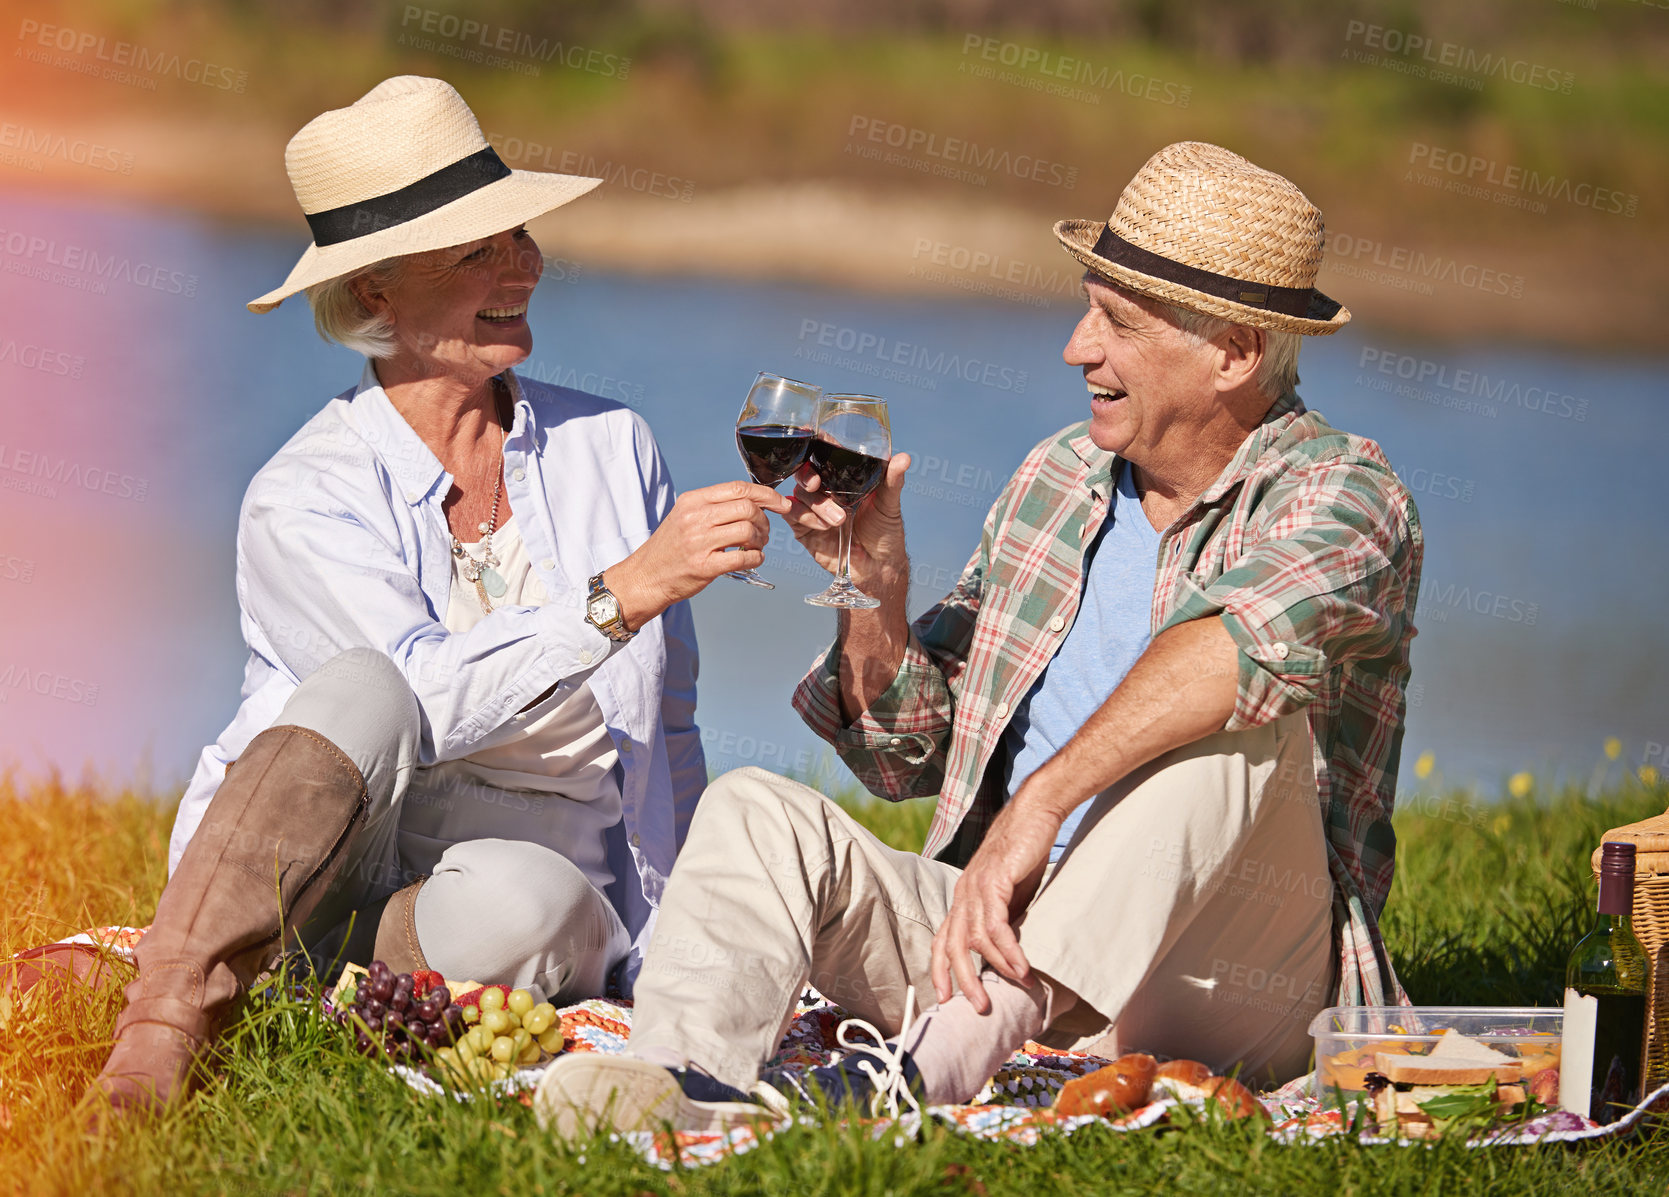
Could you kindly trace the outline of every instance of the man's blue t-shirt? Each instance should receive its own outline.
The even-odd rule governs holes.
[[[1018,708],[1003,735],[1008,757],[1007,790],[1011,796],[1031,773],[1059,751],[1109,697],[1150,642],[1151,602],[1156,578],[1159,537],[1141,507],[1130,464],[1123,461],[1111,508],[1087,555],[1081,607],[1060,648]],[[1050,859],[1058,860],[1082,818],[1087,802],[1069,815],[1060,830]]]

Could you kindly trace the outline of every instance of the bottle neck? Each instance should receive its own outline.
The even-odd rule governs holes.
[[[1602,934],[1607,934],[1618,931],[1627,931],[1632,933],[1632,920],[1630,915],[1624,914],[1620,915],[1608,913],[1602,910],[1597,914],[1594,929],[1595,933]]]
[[[1633,894],[1633,877],[1602,872],[1599,885],[1598,911],[1601,916],[1621,917],[1625,922],[1632,916]]]

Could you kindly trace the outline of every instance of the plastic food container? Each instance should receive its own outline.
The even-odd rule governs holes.
[[[1525,1079],[1546,1068],[1559,1068],[1564,1010],[1550,1007],[1497,1008],[1493,1007],[1380,1006],[1376,1007],[1331,1007],[1315,1016],[1308,1030],[1315,1042],[1314,1085],[1324,1105],[1338,1105],[1341,1094],[1347,1105],[1364,1092],[1364,1075],[1376,1070],[1374,1055],[1381,1053],[1428,1055],[1446,1029],[1454,1030],[1507,1055],[1523,1058]]]

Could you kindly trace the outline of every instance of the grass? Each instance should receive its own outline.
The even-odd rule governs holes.
[[[640,1195],[774,1192],[863,1194],[1202,1193],[1630,1193],[1660,1190],[1669,1169],[1669,1133],[1625,1145],[1470,1152],[1453,1143],[1428,1148],[1368,1149],[1337,1140],[1299,1148],[1277,1146],[1241,1127],[1201,1125],[1180,1132],[1120,1134],[1092,1130],[1025,1149],[973,1141],[936,1129],[906,1148],[837,1127],[796,1130],[747,1155],[708,1169],[663,1174],[606,1140],[569,1155],[542,1135],[525,1107],[419,1099],[389,1074],[357,1057],[300,1001],[252,1005],[226,1034],[217,1078],[187,1105],[153,1125],[125,1127],[106,1139],[86,1136],[70,1114],[75,1100],[101,1063],[121,995],[110,990],[0,1016],[0,1190],[24,1193],[387,1193]],[[1606,829],[1663,810],[1669,793],[1628,780],[1592,798],[1573,790],[1480,803],[1456,794],[1417,794],[1399,811],[1399,872],[1384,924],[1391,951],[1416,1001],[1486,1004],[1556,1002],[1564,955],[1591,916],[1586,856]],[[96,923],[146,921],[162,880],[171,809],[139,798],[0,779],[0,823],[13,831],[0,846],[0,955]],[[917,846],[926,827],[926,803],[900,808],[865,802],[854,809],[892,844]]]

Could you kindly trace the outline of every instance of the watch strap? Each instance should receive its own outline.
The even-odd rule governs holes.
[[[616,596],[603,584],[603,575],[601,572],[589,578],[585,619],[611,640],[617,642],[628,641],[636,634],[626,626],[622,609]],[[600,623],[593,619],[590,610],[591,603],[601,594],[607,594],[614,602],[616,612],[613,619]]]

